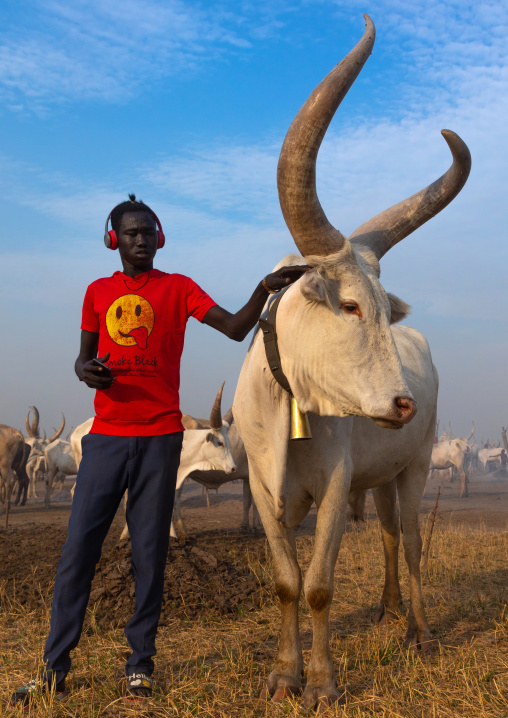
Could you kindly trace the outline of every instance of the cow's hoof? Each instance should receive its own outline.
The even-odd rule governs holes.
[[[410,626],[408,628],[405,639],[405,645],[409,648],[415,651],[419,649],[422,653],[426,653],[430,651],[432,644],[432,637],[429,628],[420,629],[416,626]]]
[[[323,686],[307,686],[304,692],[302,701],[304,708],[308,710],[314,708],[318,714],[324,714],[333,706],[338,702],[342,703],[345,702],[345,692],[338,689],[335,683]]]
[[[377,607],[372,620],[375,625],[388,625],[398,620],[402,611],[403,604],[401,602],[392,606],[387,604],[382,601]]]
[[[300,682],[291,677],[277,674],[272,674],[268,679],[260,695],[260,700],[265,701],[271,699],[272,702],[277,704],[288,698],[292,698],[301,694],[302,690],[302,686]]]

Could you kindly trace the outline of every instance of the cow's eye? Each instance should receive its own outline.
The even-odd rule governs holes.
[[[355,313],[360,315],[361,317],[361,312],[358,305],[354,302],[343,302],[341,305],[342,309],[347,312],[352,314]]]
[[[224,443],[219,441],[218,444],[219,447],[223,447],[224,445]]]

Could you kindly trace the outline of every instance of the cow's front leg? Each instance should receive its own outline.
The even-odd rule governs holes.
[[[419,510],[426,477],[426,465],[427,455],[422,458],[415,458],[397,478],[397,485],[401,514],[405,558],[408,566],[410,578],[410,593],[411,601],[408,619],[408,627],[406,635],[406,645],[415,648],[419,647],[423,651],[429,650],[431,645],[431,635],[424,607],[421,585],[420,565],[422,546],[419,523]]]
[[[252,501],[252,527],[253,531],[261,531],[262,529],[262,525],[258,510],[255,501]]]
[[[459,467],[458,471],[461,481],[461,485],[460,498],[468,498],[468,482],[469,484],[467,473],[463,465]]]
[[[15,506],[18,506],[20,501],[23,488],[22,480],[21,480],[18,475],[17,479],[18,483],[18,489],[15,501],[14,502]]]
[[[8,529],[9,525],[9,517],[11,505],[11,497],[14,487],[15,479],[14,472],[6,464],[3,468],[0,464],[0,474],[3,479],[3,484],[0,488],[2,489],[1,493],[5,503],[5,529]]]
[[[252,496],[249,484],[249,478],[243,480],[243,515],[242,519],[241,528],[245,530],[250,530],[249,512],[252,501]]]
[[[262,527],[260,517],[254,500],[253,499],[251,490],[248,478],[243,480],[243,518],[241,528],[249,530],[250,526],[249,515],[250,509],[252,506],[252,531],[255,532],[260,531]]]
[[[373,492],[377,513],[380,521],[385,559],[385,582],[381,600],[374,617],[374,623],[387,624],[398,618],[402,603],[402,599],[398,575],[398,560],[400,536],[399,519],[396,500],[396,479],[389,483],[375,488]]]
[[[50,507],[50,499],[52,492],[53,486],[53,482],[56,474],[56,470],[51,469],[53,468],[48,468],[46,479],[45,505],[45,508],[48,510]]]
[[[279,702],[283,699],[300,693],[302,689],[301,677],[303,669],[303,662],[298,623],[298,607],[301,590],[301,573],[297,560],[295,539],[293,530],[287,529],[275,518],[273,500],[270,493],[263,488],[251,474],[251,486],[254,500],[257,506],[270,546],[274,563],[276,591],[280,602],[281,618],[281,627],[278,654],[274,668],[270,674],[261,695],[262,700],[271,696],[272,702]]]
[[[172,525],[172,529],[178,538],[178,539],[183,540],[188,538],[183,521],[181,514],[181,497],[183,490],[183,484],[175,491],[175,496],[173,510]]]
[[[350,478],[350,471],[343,465],[339,470],[340,476],[332,478],[322,501],[317,498],[318,510],[313,556],[305,578],[304,590],[306,599],[311,609],[313,625],[313,640],[311,656],[308,668],[307,683],[303,698],[304,705],[308,708],[317,705],[318,711],[324,710],[341,698],[343,692],[338,690],[329,646],[329,613],[334,591],[334,570],[341,539],[345,528]]]
[[[356,523],[363,522],[364,520],[366,496],[367,492],[362,490],[351,490],[348,499],[350,520]]]

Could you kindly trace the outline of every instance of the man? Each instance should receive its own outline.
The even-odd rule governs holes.
[[[153,210],[130,194],[130,200],[115,207],[106,221],[105,244],[119,250],[123,271],[93,282],[87,289],[83,306],[81,349],[74,368],[79,379],[96,390],[94,422],[90,433],[82,440],[83,456],[78,474],[66,544],[63,548],[55,581],[50,630],[45,648],[43,672],[12,695],[11,703],[28,706],[32,696],[50,688],[61,694],[65,689],[65,677],[71,666],[70,653],[79,641],[92,581],[102,545],[125,490],[128,489],[127,518],[131,538],[136,597],[135,614],[124,629],[132,652],[126,664],[127,688],[124,696],[129,700],[141,700],[151,695],[155,639],[160,612],[172,510],[183,434],[179,404],[179,374],[186,322],[190,315],[240,342],[257,323],[268,294],[277,292],[300,277],[306,267],[286,267],[264,277],[245,306],[233,314],[217,305],[198,285],[185,276],[161,272],[152,266],[156,251],[165,244],[161,225]],[[110,217],[113,231],[107,232]]]

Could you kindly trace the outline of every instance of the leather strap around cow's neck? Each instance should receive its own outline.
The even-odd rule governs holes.
[[[259,325],[263,333],[263,337],[266,355],[269,367],[274,378],[281,387],[291,395],[293,395],[288,380],[281,367],[281,363],[277,340],[276,325],[276,313],[283,294],[280,294],[271,304],[268,312],[267,319],[259,319]]]

